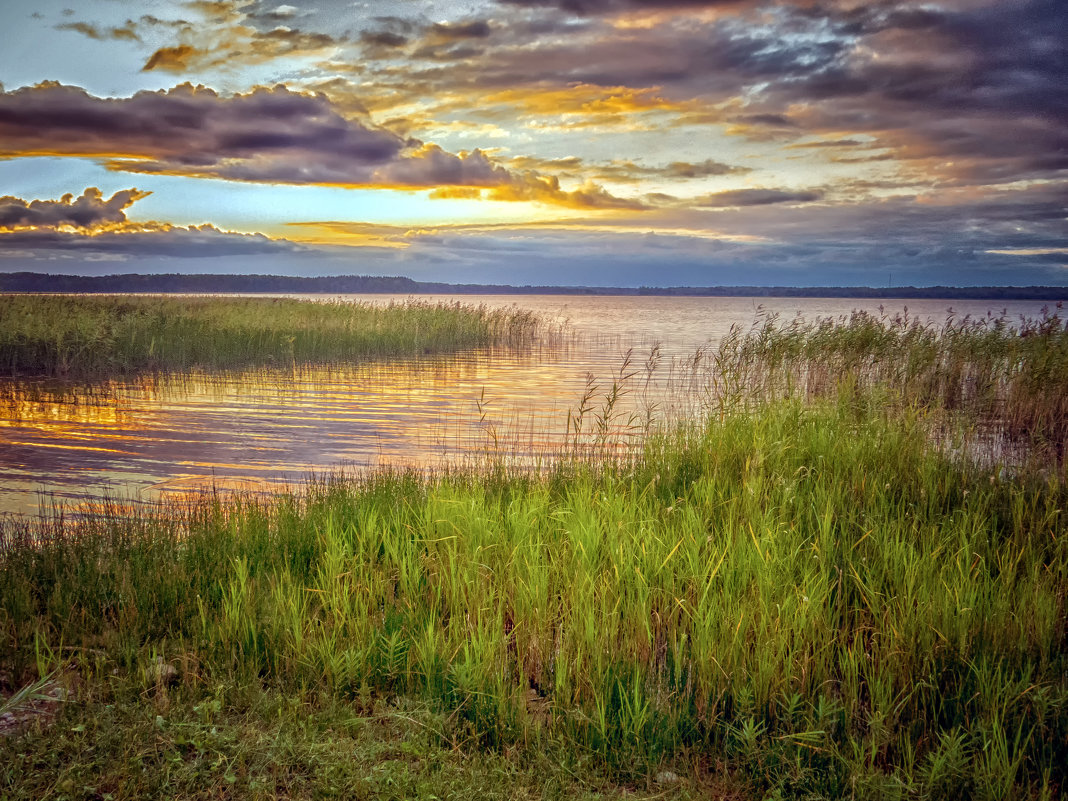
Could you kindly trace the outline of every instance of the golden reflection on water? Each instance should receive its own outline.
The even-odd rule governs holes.
[[[568,413],[582,393],[586,376],[577,370],[571,346],[516,351],[490,350],[386,362],[218,373],[199,372],[84,385],[10,380],[0,381],[0,512],[33,513],[56,502],[80,503],[107,496],[147,500],[208,490],[260,490],[334,470],[381,466],[432,468],[495,449],[519,460],[560,448],[567,430]],[[616,343],[604,343],[583,355],[583,363],[610,365],[621,358]]]

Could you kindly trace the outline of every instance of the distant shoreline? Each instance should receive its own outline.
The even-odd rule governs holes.
[[[347,275],[323,277],[299,277],[268,275],[188,274],[124,274],[101,276],[56,275],[30,272],[0,273],[0,293],[208,293],[228,294],[249,293],[360,294],[554,295],[707,297],[788,297],[882,299],[1007,300],[1037,300],[1054,302],[1068,300],[1068,286],[944,286],[914,287],[815,286],[809,287],[777,286],[640,287],[473,284],[458,284],[418,281],[409,278]]]

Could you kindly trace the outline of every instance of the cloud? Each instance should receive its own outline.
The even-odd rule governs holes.
[[[757,5],[749,0],[497,0],[504,5],[556,8],[568,12],[580,15],[594,15],[617,14],[629,11],[659,11],[685,9],[708,9],[750,7]]]
[[[796,204],[813,202],[821,199],[822,193],[814,191],[789,191],[770,189],[754,188],[748,189],[730,190],[707,194],[695,199],[691,203],[696,206],[708,208],[722,208],[766,205],[784,203]]]
[[[960,265],[973,247],[1025,250],[1063,236],[1068,150],[1068,20],[1061,0],[877,0],[717,0],[504,0],[491,9],[467,6],[431,21],[422,6],[389,5],[396,17],[340,17],[349,0],[328,0],[279,17],[277,0],[183,6],[194,22],[141,18],[132,29],[174,61],[171,70],[223,70],[230,86],[254,64],[322,88],[325,97],[263,89],[257,106],[244,95],[189,98],[174,89],[153,104],[142,98],[68,98],[46,109],[0,95],[0,149],[90,156],[119,169],[255,181],[429,188],[435,197],[516,200],[614,211],[598,217],[597,225],[674,225],[776,239],[761,253],[800,265],[886,257],[935,268],[938,256]],[[597,184],[633,186],[639,200],[614,197]],[[743,164],[753,168],[748,188],[728,190]],[[822,191],[788,189],[811,181],[815,173]],[[381,149],[372,159],[356,146]],[[108,36],[102,27],[80,32]],[[18,129],[20,116],[36,124]]]
[[[387,263],[372,256],[361,262],[362,268],[428,280],[531,284],[640,286],[707,285],[885,285],[892,269],[894,283],[922,285],[943,284],[973,285],[1065,283],[1063,255],[987,253],[950,226],[951,235],[937,242],[869,240],[866,236],[844,236],[820,226],[798,241],[718,235],[711,231],[675,232],[590,229],[580,221],[573,225],[549,223],[525,226],[453,226],[407,230],[402,228],[357,226],[352,235],[405,243],[406,247],[390,251]],[[911,217],[902,204],[864,209],[865,216],[902,212],[901,220]],[[807,215],[802,207],[762,207],[768,214]],[[308,224],[319,228],[346,227],[345,222]],[[943,226],[947,218],[937,215]]]
[[[746,86],[756,86],[766,81],[806,74],[828,67],[848,45],[835,39],[819,40],[813,37],[784,38],[784,32],[771,27],[743,28],[722,23],[681,18],[646,29],[618,30],[602,23],[573,32],[532,41],[513,42],[489,51],[479,63],[470,65],[464,78],[477,87],[565,87],[585,84],[595,90],[614,89],[620,92],[659,89],[666,101],[679,103],[696,97],[724,101],[736,97]],[[440,73],[429,73],[428,77],[449,77]],[[693,110],[708,109],[705,104]]]
[[[164,227],[159,229],[121,232],[105,232],[90,236],[75,232],[52,229],[29,229],[0,234],[0,258],[26,258],[26,253],[32,253],[35,260],[48,260],[59,254],[77,255],[83,259],[102,254],[118,259],[142,257],[195,258],[229,257],[242,255],[303,252],[304,248],[291,242],[271,239],[261,234],[247,234],[224,231],[208,224],[199,226],[179,227]]]
[[[670,207],[614,216],[528,224],[459,225],[413,228],[339,221],[295,224],[296,237],[337,242],[334,246],[306,246],[253,234],[233,234],[210,226],[135,228],[90,233],[56,228],[23,229],[0,235],[0,269],[26,269],[46,262],[72,270],[93,269],[89,264],[104,259],[138,260],[137,271],[202,271],[403,274],[427,280],[586,285],[830,284],[884,285],[890,270],[895,284],[1066,284],[1063,231],[1068,186],[1061,184],[979,193],[963,190],[835,205],[779,203],[711,209]],[[207,257],[230,256],[223,267],[215,267]],[[332,230],[345,236],[315,236]]]
[[[409,38],[401,34],[394,33],[390,31],[363,31],[360,36],[360,41],[366,45],[376,48],[398,48],[408,44]]]
[[[430,117],[455,116],[540,129],[555,124],[554,133],[594,124],[632,130],[633,114],[656,113],[655,127],[707,129],[760,142],[807,143],[814,137],[840,142],[817,151],[828,161],[857,141],[878,154],[864,157],[887,162],[882,175],[897,174],[904,185],[916,179],[977,185],[1052,178],[1068,172],[1068,49],[1068,19],[1059,0],[1014,0],[1010,2],[883,0],[878,3],[740,0],[734,2],[649,0],[521,0],[500,5],[501,18],[477,55],[440,53],[435,64],[392,61],[361,76],[366,96],[376,98],[377,108],[422,104]],[[640,111],[633,100],[660,99],[659,108]],[[616,110],[594,105],[597,97],[618,98]],[[585,14],[578,22],[558,12],[560,8]],[[431,117],[419,129],[434,129]]]
[[[500,115],[514,119],[518,116],[518,122],[536,128],[549,127],[555,124],[569,128],[590,127],[631,129],[642,127],[641,117],[648,115],[674,115],[692,110],[689,105],[663,97],[656,87],[633,89],[623,86],[608,86],[578,83],[573,83],[566,86],[539,86],[496,90],[478,98],[477,107],[479,116],[489,116],[495,108]],[[456,98],[454,108],[470,102],[470,98]],[[435,110],[439,112],[447,109],[446,104],[439,104]]]
[[[460,41],[471,39],[483,39],[489,36],[492,30],[490,24],[485,20],[475,20],[462,23],[434,23],[427,29],[425,36],[430,44]]]
[[[425,144],[410,151],[406,157],[393,160],[372,173],[373,183],[389,186],[491,186],[509,183],[512,179],[510,173],[502,167],[495,165],[480,149],[458,155],[447,152],[435,145]]]
[[[153,53],[143,67],[143,71],[159,70],[177,73],[185,72],[194,59],[202,57],[203,53],[192,46],[183,44],[172,47],[166,47],[160,48]]]
[[[676,161],[663,165],[649,166],[628,161],[619,161],[597,166],[594,171],[599,179],[636,182],[651,179],[656,179],[674,182],[749,173],[751,168],[732,165],[712,159],[707,159],[700,162],[688,162]]]
[[[62,23],[55,26],[55,30],[70,30],[81,34],[93,40],[102,41],[110,39],[140,42],[140,38],[134,29],[134,22],[128,21],[124,26],[102,29],[89,23],[79,21],[71,23]]]
[[[106,38],[97,27],[84,22],[75,22],[73,23],[63,23],[55,26],[55,30],[69,30],[77,32],[92,39],[101,40]]]
[[[294,6],[280,5],[258,11],[246,2],[207,2],[193,0],[183,4],[185,10],[193,12],[192,19],[164,19],[148,14],[126,22],[122,29],[113,29],[112,35],[144,41],[157,41],[165,35],[177,40],[154,51],[144,63],[143,72],[162,71],[179,75],[194,72],[266,63],[282,59],[316,59],[333,54],[346,45],[348,40],[319,31],[307,31],[291,26],[303,13]],[[73,23],[67,26],[93,37],[93,27],[84,23]]]
[[[609,162],[592,162],[574,156],[545,159],[525,155],[508,158],[505,163],[510,169],[546,171],[556,175],[578,178],[587,176],[599,181],[619,183],[637,183],[650,179],[676,182],[731,175],[738,175],[752,172],[751,168],[728,164],[712,159],[696,162],[676,161],[661,165],[649,165],[621,159]]]
[[[295,93],[281,86],[227,97],[201,86],[184,84],[166,91],[138,93],[128,98],[97,98],[77,87],[48,83],[0,94],[0,154],[8,156],[31,155],[63,155],[105,158],[113,169],[271,182],[356,184],[369,183],[374,168],[400,158],[410,143],[388,131],[342,118],[324,96]]]
[[[224,96],[204,87],[184,84],[166,91],[140,92],[129,98],[97,98],[77,87],[46,83],[0,94],[0,156],[59,155],[99,158],[112,170],[148,174],[165,174],[254,182],[377,187],[411,189],[456,186],[496,188],[495,198],[575,205],[587,203],[590,208],[637,207],[633,202],[617,199],[594,186],[571,192],[562,191],[555,177],[510,172],[478,150],[453,154],[435,145],[403,137],[368,122],[345,118],[325,95],[296,93],[282,86],[255,89],[251,93]]]
[[[525,201],[589,209],[642,210],[648,207],[641,201],[616,197],[601,187],[594,184],[587,184],[574,191],[566,191],[561,189],[559,181],[555,176],[542,175],[535,172],[512,174],[511,180],[492,188],[487,195],[489,199],[501,201]]]
[[[125,209],[150,193],[133,188],[115,193],[106,201],[99,189],[90,186],[77,199],[70,193],[63,195],[60,200],[38,200],[26,201],[18,197],[8,196],[0,197],[0,231],[38,227],[61,228],[71,227],[88,231],[126,222]]]
[[[307,58],[306,69],[360,76],[359,89],[371,110],[401,109],[416,131],[445,131],[481,120],[557,133],[589,126],[630,130],[719,126],[719,131],[756,141],[802,143],[814,136],[843,144],[822,146],[828,163],[851,141],[868,141],[888,176],[895,167],[904,184],[921,178],[975,185],[1050,178],[1068,172],[1068,50],[1068,19],[1061,0],[1015,0],[1008,2],[889,0],[869,3],[831,0],[501,0],[491,14],[433,23],[417,15],[371,17],[362,33],[327,26],[327,16],[341,13],[341,2],[296,12],[272,2],[194,3],[185,7],[199,19],[163,21],[147,15],[123,29],[148,41],[172,38],[146,59],[146,69],[176,72],[237,68],[295,57]],[[64,26],[98,38],[109,34],[87,23],[70,22]]]
[[[298,13],[299,9],[291,5],[284,4],[276,7],[268,13],[272,18],[283,18],[287,19],[292,17]]]
[[[210,224],[184,227],[155,222],[131,222],[124,212],[134,203],[150,194],[134,188],[118,191],[106,200],[97,188],[89,187],[76,199],[71,192],[56,200],[26,200],[12,196],[0,196],[0,258],[51,259],[56,253],[77,254],[86,259],[122,259],[138,256],[197,257],[304,251],[303,247],[284,240],[273,240],[261,234],[246,234],[223,231]]]
[[[645,213],[641,223],[648,226],[710,231],[726,236],[778,244],[783,252],[812,253],[812,269],[818,268],[817,259],[825,255],[842,264],[855,256],[857,270],[863,269],[865,257],[871,269],[899,262],[925,263],[933,275],[941,271],[937,259],[944,255],[1014,249],[1046,249],[1064,246],[1063,225],[1068,213],[1068,182],[980,191],[962,188],[877,198],[863,198],[849,203],[774,203],[752,206],[725,206],[722,199],[705,209],[672,205]],[[1002,265],[1013,265],[1012,259],[1000,259]],[[611,223],[635,224],[624,219]]]
[[[235,66],[267,62],[282,58],[323,56],[338,46],[338,41],[326,34],[306,33],[283,26],[278,26],[267,31],[239,28],[229,32],[230,39],[202,41],[200,36],[191,33],[185,36],[189,41],[157,49],[148,59],[141,70],[145,72],[162,71],[179,75],[197,71],[204,71]]]
[[[492,32],[491,23],[482,19],[453,22],[415,23],[395,17],[377,17],[380,30],[336,31],[336,17],[330,20],[328,10],[232,0],[221,2],[192,1],[181,4],[191,19],[165,19],[149,14],[127,21],[123,27],[104,30],[87,21],[62,23],[58,28],[78,32],[92,39],[123,38],[135,41],[156,41],[169,36],[173,41],[154,50],[145,61],[142,72],[159,71],[184,75],[272,62],[283,59],[302,59],[310,65],[325,57],[355,61],[358,45],[363,45],[365,58],[385,58],[393,51],[411,43],[422,59],[448,59],[471,51],[454,45],[486,39]]]
[[[727,164],[711,159],[707,159],[699,163],[679,162],[673,162],[660,169],[665,178],[683,179],[689,179],[751,172],[750,168]]]
[[[770,113],[790,108],[790,120],[809,132],[864,134],[899,162],[904,170],[925,179],[962,184],[993,184],[1063,175],[1068,169],[1068,55],[1061,44],[1068,36],[1068,19],[1056,0],[1021,0],[1012,3],[942,4],[942,8],[923,8],[901,0],[824,15],[822,22],[843,39],[851,38],[858,46],[843,52],[828,67],[768,85],[756,102]],[[804,11],[812,18],[817,14],[815,6]]]

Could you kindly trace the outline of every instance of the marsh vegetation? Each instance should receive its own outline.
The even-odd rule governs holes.
[[[415,301],[385,305],[264,298],[38,295],[0,295],[0,368],[5,374],[86,377],[205,368],[228,369],[259,365],[315,364],[455,351],[498,344],[531,344],[539,327],[537,316],[519,309],[495,310],[458,303],[427,303]]]
[[[1063,449],[1068,378],[1068,340],[1056,315],[1015,328],[993,319],[931,327],[906,318],[857,317],[812,325],[768,319],[670,367],[670,381],[690,399],[686,416],[641,417],[619,403],[643,381],[642,370],[624,368],[579,399],[556,457],[518,464],[509,459],[508,431],[496,431],[479,462],[431,474],[384,470],[355,481],[325,478],[270,498],[208,496],[154,508],[102,503],[93,517],[6,523],[0,537],[0,666],[14,686],[63,670],[83,687],[58,724],[0,744],[0,784],[11,797],[40,795],[67,780],[120,796],[125,788],[192,794],[324,794],[294,758],[266,765],[262,755],[301,727],[321,726],[322,738],[352,737],[338,710],[405,726],[404,743],[418,741],[419,765],[453,751],[507,759],[530,786],[570,795],[612,782],[682,797],[716,788],[747,798],[1057,798],[1068,787],[1068,496]],[[115,762],[80,754],[100,718],[132,721],[145,743],[112,743]],[[400,793],[350,775],[352,756],[318,753],[338,792]],[[234,735],[240,720],[261,720],[275,745]],[[977,453],[968,440],[1000,443],[1011,464]],[[67,767],[48,762],[53,752],[69,755]]]

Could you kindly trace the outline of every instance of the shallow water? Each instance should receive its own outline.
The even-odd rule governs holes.
[[[358,365],[169,376],[83,385],[51,381],[0,381],[0,512],[32,514],[57,504],[72,505],[107,496],[146,500],[206,489],[263,489],[330,471],[387,465],[433,468],[489,449],[532,457],[565,444],[591,373],[595,388],[581,427],[587,439],[595,438],[597,419],[631,348],[629,392],[614,407],[611,420],[617,431],[638,432],[646,415],[664,416],[687,404],[671,387],[672,361],[722,337],[734,325],[748,327],[769,312],[786,319],[848,315],[854,309],[900,313],[906,302],[810,299],[530,296],[475,296],[461,301],[495,307],[516,305],[537,311],[556,323],[567,322],[576,335],[521,352],[498,349]],[[1038,316],[1043,303],[909,301],[908,312],[938,322],[951,306],[958,315]],[[348,299],[377,303],[407,300],[406,296],[344,296]],[[645,364],[655,344],[662,346],[656,367]],[[456,303],[457,296],[419,297]]]

